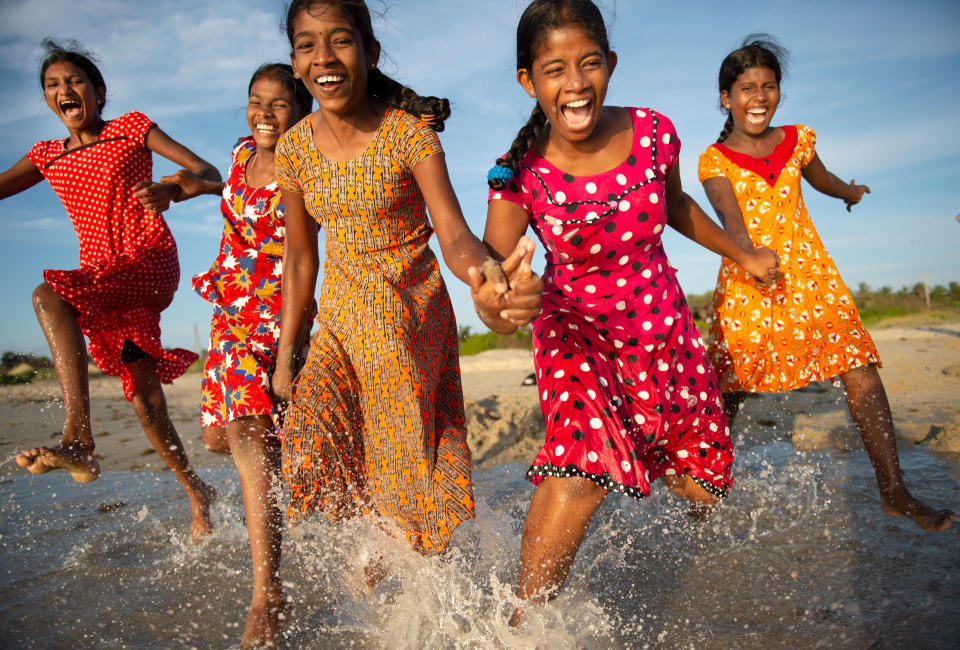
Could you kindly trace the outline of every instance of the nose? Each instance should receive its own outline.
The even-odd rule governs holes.
[[[335,59],[333,49],[326,40],[321,39],[320,41],[314,49],[314,54],[312,64],[323,66],[331,62]]]

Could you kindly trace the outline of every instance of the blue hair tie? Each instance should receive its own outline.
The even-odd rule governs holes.
[[[499,180],[505,184],[511,181],[514,175],[513,170],[507,167],[495,165],[488,171],[488,181],[495,181]]]

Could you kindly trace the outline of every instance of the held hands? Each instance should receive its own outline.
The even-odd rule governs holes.
[[[859,203],[865,193],[870,193],[869,187],[865,185],[857,185],[853,179],[849,182],[850,195],[843,199],[846,206],[847,211],[850,212],[853,205]]]
[[[179,185],[162,182],[142,181],[134,186],[133,196],[138,199],[143,206],[153,213],[159,214],[165,211],[169,206],[171,202],[177,200],[181,193]]]
[[[195,197],[204,194],[218,194],[222,193],[223,187],[223,183],[219,182],[213,182],[203,178],[185,169],[181,169],[172,175],[161,177],[160,183],[170,184],[178,186],[180,190],[180,194],[174,201],[180,201]]]
[[[528,324],[539,314],[543,284],[541,278],[532,272],[531,263],[535,243],[527,237],[522,237],[509,257],[499,264],[490,258],[479,268],[472,266],[469,270],[471,293],[478,314],[483,322],[493,331],[503,334],[513,333],[517,327]]]
[[[742,265],[745,270],[753,276],[759,288],[769,288],[775,285],[783,276],[779,268],[779,260],[777,254],[772,250],[764,246],[760,246],[746,251],[746,256]]]

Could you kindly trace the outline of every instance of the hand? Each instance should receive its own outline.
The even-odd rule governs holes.
[[[281,403],[285,403],[289,401],[291,396],[293,379],[292,374],[292,368],[290,363],[283,363],[279,358],[271,379],[271,389],[277,402]]]
[[[535,245],[529,238],[523,237],[514,252],[500,267],[509,277],[509,290],[506,296],[506,308],[502,313],[509,321],[519,326],[528,324],[539,315],[541,308],[541,299],[544,285],[540,276],[532,272],[531,263]],[[514,259],[520,260],[514,269]]]
[[[747,255],[743,265],[744,269],[753,276],[759,288],[769,288],[775,285],[783,276],[779,268],[779,259],[774,251],[764,246],[760,246],[747,251]]]
[[[865,193],[870,193],[869,187],[865,185],[857,185],[853,179],[852,179],[849,185],[851,189],[851,196],[843,199],[846,206],[847,211],[850,212],[853,205],[859,203]]]
[[[180,188],[180,194],[175,200],[180,201],[195,197],[202,194],[221,194],[224,183],[215,183],[205,179],[185,169],[181,169],[171,176],[165,176],[160,179],[160,183],[176,185]]]
[[[138,199],[143,206],[155,214],[159,214],[165,211],[169,206],[171,201],[180,194],[180,190],[179,185],[163,183],[157,183],[150,181],[142,181],[134,186],[133,196]]]

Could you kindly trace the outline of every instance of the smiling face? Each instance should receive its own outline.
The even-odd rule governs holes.
[[[259,78],[252,84],[248,100],[247,113],[248,124],[259,151],[273,151],[283,133],[296,123],[303,116],[296,103],[294,95],[283,83],[269,76]]]
[[[746,69],[737,78],[728,90],[721,91],[721,104],[730,111],[734,124],[734,130],[751,137],[764,135],[768,130],[780,98],[779,86],[774,71],[764,66],[755,66]]]
[[[349,114],[367,100],[367,69],[376,65],[379,57],[379,46],[377,42],[365,44],[359,33],[336,4],[322,2],[313,4],[299,12],[293,21],[291,62],[296,76],[301,79],[322,110],[341,115]]]
[[[71,62],[61,61],[52,64],[45,70],[43,80],[44,95],[47,105],[70,130],[82,130],[96,127],[100,121],[100,107],[105,99],[106,87],[95,88],[85,72]]]
[[[616,65],[616,53],[607,52],[578,25],[568,25],[548,31],[538,49],[531,67],[518,70],[518,80],[531,97],[536,99],[551,125],[551,138],[559,137],[571,142],[581,142],[590,138],[599,123],[610,76]]]

